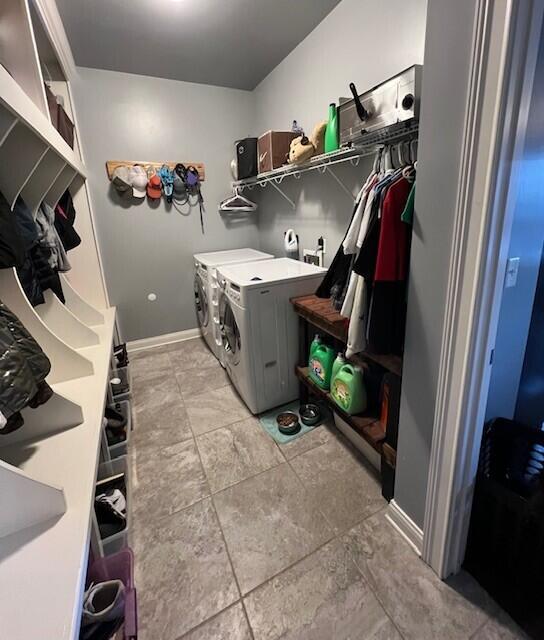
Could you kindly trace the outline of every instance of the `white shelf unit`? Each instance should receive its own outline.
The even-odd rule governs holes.
[[[19,194],[34,213],[43,200],[54,207],[67,188],[72,195],[77,213],[76,226],[83,243],[69,254],[72,271],[60,276],[66,301],[63,305],[51,292],[45,292],[45,304],[32,308],[13,269],[0,269],[0,298],[17,316],[48,356],[52,367],[47,379],[54,392],[52,399],[36,409],[23,409],[24,426],[11,434],[0,437],[0,637],[15,640],[41,639],[74,640],[78,638],[89,546],[98,549],[94,513],[94,496],[99,456],[104,436],[102,422],[108,394],[116,311],[108,306],[101,267],[75,112],[69,85],[75,69],[55,3],[48,0],[1,0],[0,9],[0,190],[12,207]],[[55,56],[55,91],[65,97],[65,108],[76,125],[74,151],[54,128],[49,115],[40,65],[51,60]]]
[[[75,377],[51,384],[56,396],[40,408],[24,410],[25,427],[0,440],[0,476],[6,497],[0,500],[1,505],[13,495],[19,496],[11,507],[20,514],[16,522],[20,530],[0,538],[0,618],[2,622],[2,634],[14,640],[32,638],[77,638],[78,634],[90,536],[94,494],[102,432],[102,425],[108,385],[115,317],[115,308],[101,312],[103,323],[90,327],[98,338],[98,344],[71,350],[91,365],[92,373],[83,377]],[[47,319],[51,340],[56,338],[54,331],[61,327],[62,319],[58,316]],[[43,506],[40,519],[33,518],[34,503],[41,501]],[[21,318],[23,300],[12,309]],[[0,282],[0,298],[5,288],[5,282]],[[33,431],[38,422],[42,431]],[[49,351],[42,338],[41,347]],[[65,500],[65,508],[61,510],[61,499]],[[25,493],[20,492],[23,484],[27,487]]]

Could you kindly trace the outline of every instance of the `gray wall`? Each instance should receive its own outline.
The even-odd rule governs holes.
[[[520,170],[520,184],[516,199],[509,252],[510,257],[520,256],[520,265],[517,285],[503,291],[486,414],[486,419],[497,417],[513,418],[515,411],[532,313],[544,237],[544,217],[541,212],[544,194],[544,102],[544,40],[540,47],[532,99],[529,114],[524,154]],[[525,386],[524,403],[542,391],[542,384],[534,386],[535,378],[529,365]],[[520,405],[518,418],[539,424],[538,417]],[[536,342],[540,330],[532,331]],[[542,352],[540,348],[536,353],[540,361]]]
[[[429,0],[425,49],[422,108],[418,158],[418,171],[408,299],[408,308],[395,491],[395,500],[419,527],[423,525],[428,472],[445,306],[448,273],[463,133],[475,3],[471,0]]]
[[[290,129],[294,118],[310,133],[317,122],[326,119],[328,104],[349,93],[348,82],[355,82],[360,91],[366,90],[411,65],[423,61],[426,9],[426,0],[394,0],[387,2],[372,0],[343,0],[255,89],[256,136],[269,129]],[[258,196],[260,205],[259,226],[261,245],[264,250],[279,254],[283,246],[283,232],[291,226],[298,232],[302,245],[308,248],[315,248],[318,236],[325,235],[328,244],[325,264],[329,265],[345,232],[353,203],[328,175],[304,174],[300,181],[284,181],[282,186],[297,205],[295,211],[269,186]],[[361,184],[372,166],[369,159],[356,169],[347,164],[338,168],[338,175],[352,190]]]
[[[193,253],[247,246],[259,249],[259,238],[254,218],[232,223],[218,215],[217,205],[229,192],[230,174],[229,167],[233,154],[233,141],[253,131],[254,98],[249,92],[93,69],[79,68],[79,78],[73,86],[83,147],[90,176],[91,193],[99,241],[111,303],[117,306],[122,334],[125,340],[139,339],[192,328],[197,325],[193,301]],[[162,202],[155,208],[146,201],[135,201],[129,206],[124,205],[112,190],[105,171],[105,160],[125,160],[146,161],[189,161],[205,163],[206,175],[203,191],[207,211],[205,217],[205,235],[201,234],[198,206],[186,217]],[[147,295],[152,292],[157,294],[156,302],[148,302]]]

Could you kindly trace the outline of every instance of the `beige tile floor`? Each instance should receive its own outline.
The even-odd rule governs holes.
[[[332,426],[322,426],[287,445],[279,446],[261,430],[202,341],[197,339],[144,352],[132,358],[134,430],[130,453],[133,476],[133,529],[130,540],[135,553],[141,640],[463,640],[512,640],[525,637],[469,575],[462,573],[446,584],[439,580],[386,521],[378,478],[354,449]]]

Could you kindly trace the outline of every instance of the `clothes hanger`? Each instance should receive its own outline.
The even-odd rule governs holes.
[[[238,187],[233,188],[233,195],[221,202],[219,206],[219,212],[234,212],[238,211],[243,212],[252,212],[257,211],[258,205],[242,195],[240,192]]]

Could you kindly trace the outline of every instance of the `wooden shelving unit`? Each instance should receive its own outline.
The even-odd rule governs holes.
[[[377,416],[369,415],[349,415],[344,411],[335,403],[330,394],[315,385],[309,377],[309,372],[308,367],[297,366],[296,371],[297,377],[303,384],[307,386],[310,392],[325,402],[369,444],[381,455],[382,453],[382,442],[385,437],[385,431]]]
[[[315,294],[290,299],[297,314],[322,331],[344,343],[347,339],[348,320],[333,308],[329,299],[318,298]],[[402,372],[402,360],[399,356],[391,355],[374,354],[369,352],[362,352],[350,358],[355,364],[363,364],[369,360],[378,364],[387,370],[400,376]]]

